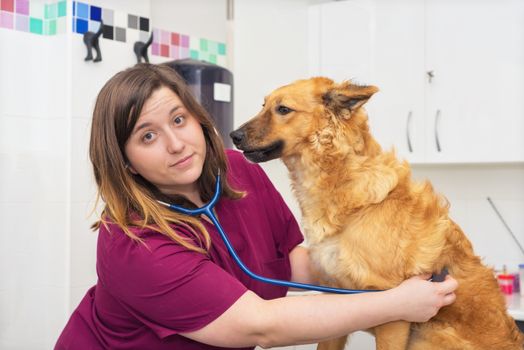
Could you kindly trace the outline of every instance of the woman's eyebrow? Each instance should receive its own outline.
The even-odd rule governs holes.
[[[135,134],[140,130],[144,128],[150,127],[149,126],[153,123],[147,122],[145,122],[141,124],[137,126],[136,126],[132,133],[133,134]]]
[[[181,106],[177,105],[173,107],[169,113],[169,115],[171,115],[177,111],[177,110],[181,108]]]

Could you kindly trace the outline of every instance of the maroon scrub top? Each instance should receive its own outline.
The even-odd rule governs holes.
[[[97,248],[97,284],[90,289],[75,310],[58,340],[54,349],[222,349],[191,340],[178,334],[200,329],[216,319],[249,289],[266,300],[286,296],[287,288],[263,283],[252,279],[242,272],[233,260],[214,226],[203,220],[212,240],[209,256],[186,249],[163,235],[148,229],[133,229],[134,233],[143,238],[147,246],[133,241],[115,224],[100,227]],[[292,277],[288,253],[302,242],[303,238],[297,223],[289,209],[260,166],[247,162],[239,152],[227,150],[229,165],[228,179],[233,188],[246,191],[247,195],[240,200],[221,198],[216,206],[217,216],[242,261],[254,272],[267,277],[288,280]],[[194,235],[178,225],[175,230],[181,235],[194,239]]]

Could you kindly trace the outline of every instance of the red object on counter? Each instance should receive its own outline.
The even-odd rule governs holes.
[[[513,292],[514,275],[508,274],[499,274],[497,277],[500,288],[503,294],[511,295]]]

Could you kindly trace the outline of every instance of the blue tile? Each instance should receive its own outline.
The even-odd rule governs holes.
[[[76,15],[76,1],[73,1],[73,7],[72,5],[73,13],[73,17],[77,16]]]
[[[87,19],[85,20],[89,19],[89,8],[88,4],[77,2],[76,5],[77,6],[76,11],[76,16],[80,18]]]
[[[100,7],[92,6],[90,6],[90,19],[94,21],[100,21],[101,19],[101,14],[102,12]]]
[[[82,34],[88,31],[88,22],[89,21],[78,18],[76,20],[76,32]]]

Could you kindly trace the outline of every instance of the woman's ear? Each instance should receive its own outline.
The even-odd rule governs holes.
[[[129,170],[133,175],[138,175],[138,173],[128,161],[125,165],[125,168]]]

